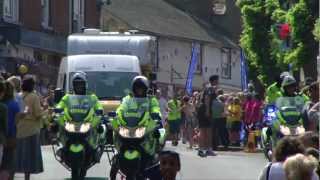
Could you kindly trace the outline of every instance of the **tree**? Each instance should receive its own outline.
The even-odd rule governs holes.
[[[241,38],[241,45],[246,52],[249,63],[249,69],[252,78],[257,77],[265,84],[270,84],[273,80],[272,74],[277,74],[276,72],[287,70],[288,65],[291,64],[294,71],[296,71],[303,66],[307,75],[315,77],[316,75],[316,66],[317,44],[311,32],[317,32],[317,30],[313,30],[318,11],[318,0],[297,0],[298,2],[291,4],[291,7],[285,6],[290,1],[268,0],[262,0],[258,1],[250,0],[238,0],[237,4],[241,8],[242,16],[244,23],[244,29]],[[282,32],[284,26],[290,34],[289,38],[284,38]]]

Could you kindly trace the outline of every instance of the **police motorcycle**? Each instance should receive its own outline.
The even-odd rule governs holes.
[[[270,105],[266,105],[263,111],[263,127],[261,133],[261,138],[260,145],[263,150],[266,160],[267,158],[270,162],[271,161],[272,147],[271,143],[271,139],[268,137],[267,133],[272,127],[273,122],[277,120],[277,113],[276,115],[277,110],[276,106],[272,104],[268,104]]]
[[[64,101],[63,106],[57,106],[54,110],[53,126],[52,130],[56,135],[53,141],[52,147],[56,160],[71,172],[71,176],[72,180],[81,180],[85,178],[87,170],[99,162],[103,153],[105,141],[105,126],[99,122],[103,115],[103,110],[94,108],[94,102],[91,95],[72,95],[74,94],[67,95],[62,98],[63,94],[63,90],[55,90],[55,101],[58,102]]]
[[[263,128],[261,137],[262,145],[266,157],[270,162],[272,158],[273,149],[276,145],[279,140],[285,136],[298,136],[304,134],[305,130],[303,126],[302,118],[303,110],[305,104],[303,98],[300,96],[293,97],[281,97],[277,99],[274,106],[273,105],[267,106],[266,111],[265,118],[267,126]],[[278,130],[275,130],[275,125]]]
[[[158,113],[156,113],[151,109],[154,107],[158,108],[158,104],[152,105],[153,101],[151,97],[146,96],[146,91],[148,87],[146,78],[138,75],[133,81],[133,94],[135,94],[135,89],[141,93],[141,86],[143,90],[142,96],[134,95],[130,95],[122,99],[122,103],[116,113],[111,111],[108,115],[108,119],[109,125],[112,129],[113,137],[113,142],[116,152],[112,159],[110,174],[110,179],[115,180],[119,174],[122,177],[124,177],[128,180],[142,180],[147,179],[154,180],[160,178],[160,174],[158,154],[164,146],[166,133],[161,124],[161,118]],[[138,87],[134,86],[139,83]]]

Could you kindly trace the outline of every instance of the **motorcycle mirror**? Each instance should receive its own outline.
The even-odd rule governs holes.
[[[113,118],[116,117],[116,112],[112,111],[108,113],[108,116]]]
[[[63,109],[59,108],[54,108],[54,113],[59,114],[63,112]]]
[[[63,97],[64,96],[64,92],[63,89],[59,88],[58,88],[54,90],[54,101],[57,105]]]
[[[99,116],[101,115],[102,117],[103,113],[103,110],[101,109],[99,109],[95,111],[96,115],[100,115]]]

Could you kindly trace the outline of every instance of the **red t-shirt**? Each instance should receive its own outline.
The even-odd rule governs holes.
[[[261,106],[262,108],[263,102],[258,100],[253,100],[253,103],[251,115],[251,122],[253,123],[257,123],[255,122],[261,121],[262,117]]]
[[[254,101],[253,100],[249,100],[245,102],[244,105],[244,123],[247,124],[251,124],[253,122],[252,117],[252,110],[254,105]]]

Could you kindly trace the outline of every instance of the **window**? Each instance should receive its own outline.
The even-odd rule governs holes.
[[[41,0],[42,10],[42,26],[45,28],[50,29],[52,26],[52,11],[51,9],[53,0]]]
[[[213,0],[212,3],[212,9],[215,15],[224,15],[226,12],[226,0]]]
[[[17,23],[18,22],[19,12],[19,0],[4,0],[3,9],[3,16],[5,17],[3,17],[5,21],[13,23]]]
[[[221,74],[222,78],[227,79],[231,79],[231,49],[224,48],[222,49],[221,50]]]
[[[73,23],[73,32],[79,32],[84,26],[84,22],[85,6],[85,1],[83,0],[74,0],[73,3],[73,19],[72,17]]]
[[[202,57],[203,47],[200,43],[200,49],[199,56],[197,64],[196,73],[197,73],[201,74],[202,72]]]

